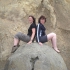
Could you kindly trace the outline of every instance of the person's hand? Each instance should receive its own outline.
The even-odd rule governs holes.
[[[42,46],[43,45],[40,41],[39,44],[40,45]]]
[[[31,44],[32,43],[31,39],[27,44]]]

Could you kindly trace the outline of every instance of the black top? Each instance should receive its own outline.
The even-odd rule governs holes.
[[[40,42],[40,37],[44,36],[45,34],[46,36],[45,31],[46,29],[43,24],[39,23],[37,26],[37,32],[36,37],[38,42]]]
[[[36,24],[32,23],[29,28],[28,30],[28,34],[27,35],[31,36],[32,34],[32,28],[35,28],[36,30]]]

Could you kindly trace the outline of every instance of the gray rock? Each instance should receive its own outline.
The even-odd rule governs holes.
[[[26,44],[26,45],[19,48],[18,49],[12,56],[10,56],[8,60],[4,70],[67,70],[66,64],[64,62],[63,58],[55,51],[53,51],[55,50],[45,44],[42,46],[40,46],[40,45],[36,43],[31,43],[33,44],[28,44],[30,45]]]

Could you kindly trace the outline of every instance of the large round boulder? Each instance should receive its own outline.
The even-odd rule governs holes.
[[[11,56],[9,58],[7,62],[4,70],[67,70],[66,64],[65,64],[63,59],[60,55],[60,54],[57,53],[54,49],[50,47],[45,44],[42,46],[40,46],[40,45],[36,43],[31,43],[33,44],[27,44],[18,48],[18,50]]]

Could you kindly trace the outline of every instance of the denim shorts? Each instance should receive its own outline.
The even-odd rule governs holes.
[[[44,43],[47,42],[48,42],[48,40],[47,35],[46,35],[39,37],[40,42]],[[38,41],[36,36],[36,38],[37,43]]]

